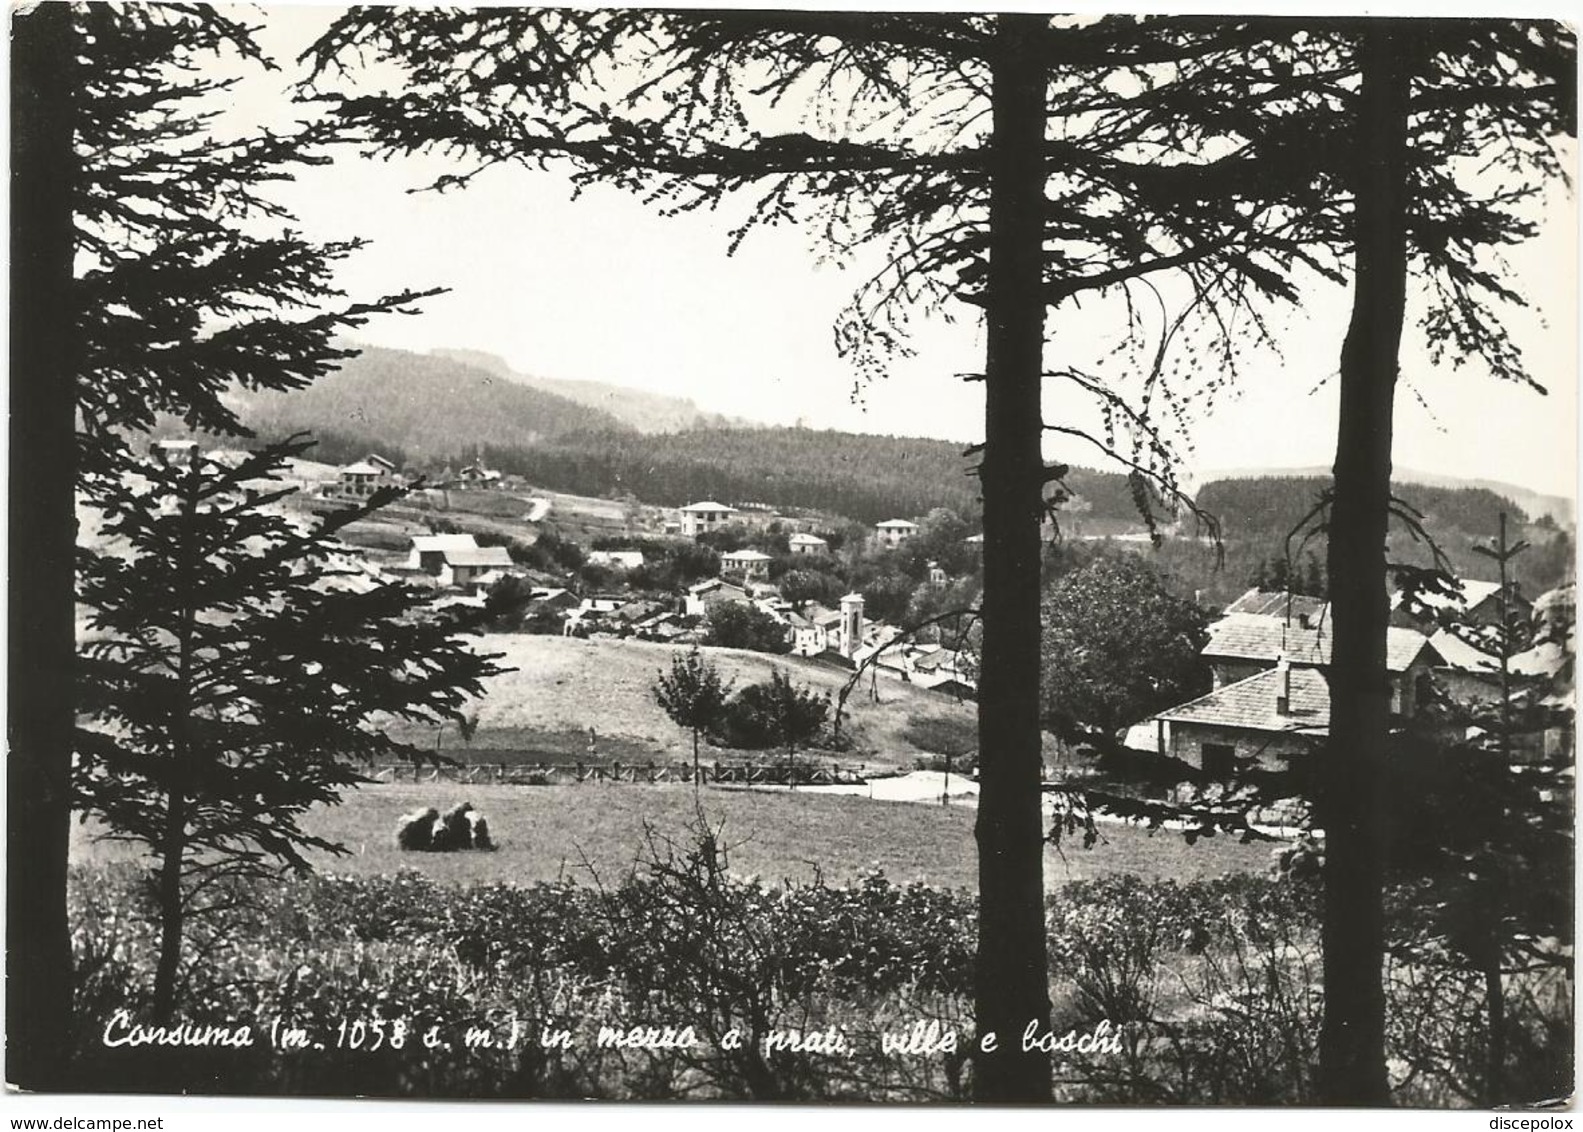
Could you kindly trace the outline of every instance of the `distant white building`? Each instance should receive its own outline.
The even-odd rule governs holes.
[[[745,589],[715,577],[690,586],[684,600],[683,611],[685,615],[693,617],[705,617],[714,606],[723,602],[736,602],[745,603],[749,601],[749,595]]]
[[[340,468],[338,490],[341,495],[356,498],[365,498],[373,494],[385,481],[389,473],[386,467],[364,460]]]
[[[919,529],[918,524],[902,519],[892,519],[875,524],[875,535],[880,544],[889,547],[897,547],[913,537]]]
[[[767,577],[769,564],[773,560],[770,555],[751,549],[743,549],[722,554],[720,559],[722,572],[740,573],[746,579]]]
[[[681,533],[687,537],[695,537],[700,534],[718,529],[732,521],[734,516],[739,514],[736,509],[717,502],[704,501],[687,505],[680,509],[681,519]]]
[[[445,552],[478,549],[478,544],[472,534],[437,534],[425,536],[414,536],[407,564],[408,569],[422,571],[437,577],[442,567]]]
[[[491,571],[508,570],[514,565],[506,548],[497,546],[480,547],[471,534],[444,534],[446,535],[415,536],[407,564],[407,569],[420,571],[437,579],[442,586],[466,586]]]
[[[864,622],[863,615],[864,599],[861,593],[852,592],[840,599],[840,621],[835,643],[836,650],[844,657],[851,658],[863,643],[863,634]]]
[[[466,586],[481,576],[491,571],[509,569],[513,563],[506,548],[497,546],[485,547],[476,547],[442,551],[442,563],[437,577],[443,586]]]
[[[790,551],[794,554],[822,554],[828,552],[829,546],[827,540],[815,535],[804,533],[798,533],[791,536],[788,541]]]

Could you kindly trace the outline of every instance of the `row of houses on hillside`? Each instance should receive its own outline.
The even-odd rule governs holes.
[[[350,499],[367,498],[383,487],[403,484],[406,480],[393,462],[377,453],[370,453],[362,459],[339,468],[336,481],[326,487],[326,494],[336,497]],[[462,468],[455,478],[454,484],[465,487],[481,487],[498,486],[504,480],[501,472],[489,469],[480,461]]]
[[[1209,780],[1225,780],[1239,764],[1276,768],[1316,747],[1328,734],[1331,698],[1325,673],[1332,659],[1329,608],[1324,599],[1251,590],[1231,604],[1211,629],[1202,653],[1213,674],[1209,693],[1153,716],[1127,730],[1123,743],[1131,751],[1178,760]],[[1514,593],[1503,595],[1484,584],[1465,584],[1462,597],[1436,600],[1429,620],[1416,602],[1393,595],[1393,622],[1386,634],[1391,719],[1399,725],[1413,718],[1429,701],[1436,684],[1457,700],[1469,704],[1491,702],[1500,695],[1499,658],[1480,648],[1480,629],[1499,617],[1499,602],[1514,615],[1529,615],[1536,607]],[[1530,676],[1569,676],[1576,636],[1566,627],[1559,642],[1542,631],[1537,646],[1508,660],[1511,671]],[[1552,624],[1568,627],[1575,623],[1575,587],[1570,585],[1541,598]],[[1568,736],[1546,735],[1539,739],[1547,756],[1569,743]]]
[[[703,501],[681,506],[678,533],[691,539],[736,523],[758,525],[774,514],[762,508],[739,508],[713,501]],[[890,519],[874,524],[873,537],[879,545],[889,548],[900,546],[919,533],[919,525],[907,519]],[[789,543],[793,553],[810,554],[829,553],[828,541],[811,533],[800,532],[791,536]]]

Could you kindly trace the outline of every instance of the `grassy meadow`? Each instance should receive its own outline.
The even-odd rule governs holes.
[[[374,877],[413,868],[436,880],[464,884],[565,879],[584,883],[617,881],[647,854],[650,835],[662,847],[667,839],[685,848],[695,814],[692,787],[680,784],[593,783],[546,787],[437,784],[369,786],[350,793],[341,805],[312,812],[303,824],[313,833],[348,846],[349,856],[319,855],[315,865],[325,871]],[[733,873],[774,883],[784,880],[847,883],[876,867],[897,883],[917,881],[948,888],[976,889],[975,809],[967,805],[940,806],[815,793],[707,788],[701,794],[704,816],[721,831]],[[1069,882],[1125,874],[1183,881],[1268,870],[1270,845],[1240,845],[1221,838],[1187,846],[1179,835],[1106,825],[1101,843],[1087,850],[1076,844],[1046,850],[1046,884],[1052,891]],[[465,799],[487,816],[498,851],[443,854],[401,852],[394,844],[394,828],[401,813],[430,806],[445,809]],[[86,863],[125,859],[132,851],[121,845],[94,841],[92,827],[78,826],[74,833],[74,859]]]
[[[442,739],[448,755],[487,763],[489,749],[520,749],[531,732],[585,734],[591,726],[607,745],[621,739],[620,756],[664,761],[691,759],[690,736],[671,722],[653,698],[652,687],[682,647],[634,640],[594,640],[522,634],[491,634],[478,639],[479,649],[500,655],[499,664],[513,670],[488,680],[485,695],[475,706],[479,726],[471,744],[462,744],[452,728]],[[911,768],[918,758],[938,753],[918,744],[917,719],[976,720],[976,705],[882,677],[870,689],[868,680],[848,697],[843,731],[854,740],[854,749],[834,757],[845,763]],[[785,669],[794,681],[832,695],[845,685],[850,674],[800,658],[710,647],[706,656],[739,687],[768,679],[773,669]],[[433,731],[391,731],[428,748],[435,742]],[[743,756],[705,747],[703,758]]]

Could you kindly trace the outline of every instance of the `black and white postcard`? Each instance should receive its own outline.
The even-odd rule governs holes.
[[[160,1098],[1539,1109],[1569,1104],[1574,1090],[1574,697],[1578,374],[1576,27],[1551,18],[596,8],[252,6],[50,1],[12,8],[6,1073],[12,1107],[65,1128],[147,1128]]]

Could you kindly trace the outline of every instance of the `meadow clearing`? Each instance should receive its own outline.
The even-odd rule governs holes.
[[[590,639],[523,634],[489,634],[476,639],[476,648],[499,656],[498,664],[513,670],[487,680],[484,696],[472,705],[479,726],[470,743],[463,743],[453,728],[443,737],[432,729],[392,728],[392,734],[429,748],[439,739],[449,756],[488,763],[487,751],[520,749],[534,732],[559,733],[594,731],[610,743],[624,741],[617,757],[643,756],[659,762],[691,760],[691,737],[670,721],[651,694],[656,679],[684,647],[636,640]],[[910,724],[917,720],[951,720],[970,727],[976,719],[976,704],[886,678],[866,679],[848,697],[842,731],[851,741],[851,749],[837,754],[811,752],[809,757],[871,766],[911,769],[918,759],[941,753],[918,745]],[[736,687],[767,680],[775,669],[785,670],[794,682],[835,697],[853,674],[802,658],[712,647],[703,653]],[[702,758],[743,757],[744,753],[719,751],[705,743]]]
[[[543,787],[405,783],[365,787],[349,793],[341,805],[315,810],[302,823],[312,833],[347,845],[347,856],[317,855],[315,865],[325,872],[363,876],[391,875],[409,868],[437,881],[467,884],[564,880],[586,883],[617,881],[649,854],[650,842],[685,845],[696,814],[691,786],[680,784],[591,783]],[[950,889],[976,890],[977,857],[972,832],[977,809],[813,793],[707,788],[699,795],[703,814],[727,847],[731,872],[776,884],[785,881],[847,883],[876,868],[897,883],[919,882]],[[1270,844],[1242,845],[1221,837],[1187,846],[1180,835],[1118,826],[1102,826],[1102,840],[1089,850],[1076,843],[1046,850],[1046,885],[1053,891],[1069,882],[1125,874],[1184,881],[1269,870]],[[443,810],[465,799],[487,816],[498,851],[439,854],[400,851],[393,840],[396,820],[403,812],[433,806]],[[134,854],[127,846],[94,841],[94,826],[77,826],[73,857],[82,864],[123,860]]]

